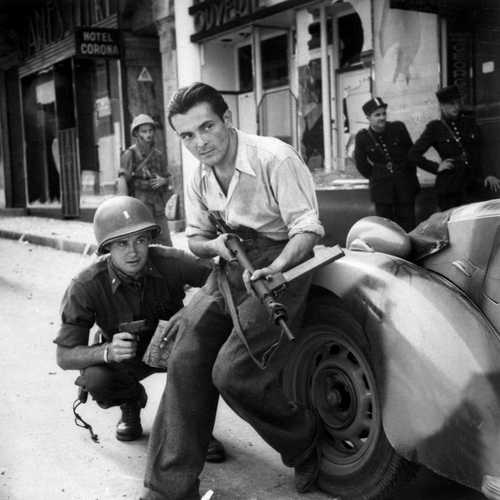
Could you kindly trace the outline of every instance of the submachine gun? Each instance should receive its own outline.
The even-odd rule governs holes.
[[[294,336],[287,323],[287,309],[276,299],[291,281],[315,270],[320,267],[336,260],[345,254],[338,244],[332,247],[318,246],[314,247],[314,256],[287,271],[276,273],[266,278],[261,278],[251,282],[251,286],[254,292],[268,311],[273,322],[281,327],[289,340],[294,340]],[[209,218],[220,234],[229,234],[225,242],[227,247],[243,269],[251,274],[256,270],[246,254],[239,236],[226,224],[219,211],[209,211]]]

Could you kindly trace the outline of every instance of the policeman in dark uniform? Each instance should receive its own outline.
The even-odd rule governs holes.
[[[102,203],[94,215],[94,230],[98,246],[98,254],[105,255],[82,271],[72,280],[63,297],[61,307],[61,324],[58,335],[54,341],[57,345],[57,363],[62,369],[82,370],[75,383],[90,393],[102,409],[120,405],[122,414],[116,430],[116,439],[123,441],[133,441],[142,435],[140,412],[147,402],[147,395],[140,381],[158,370],[143,363],[141,359],[160,319],[166,320],[183,307],[184,288],[186,284],[196,287],[202,286],[211,270],[199,260],[180,250],[159,246],[149,246],[154,236],[160,229],[146,205],[134,197],[116,196]],[[221,443],[212,438],[206,460],[219,461],[224,459],[224,450]],[[145,326],[139,337],[125,330],[123,323],[144,319]],[[101,329],[103,342],[88,346],[89,332],[95,323]]]
[[[369,180],[371,198],[375,205],[376,214],[393,220],[409,232],[415,225],[415,198],[420,188],[416,174],[416,167],[408,159],[408,151],[413,144],[405,124],[399,121],[391,122],[387,121],[387,105],[381,98],[377,97],[365,103],[362,108],[369,122],[369,127],[358,132],[355,139],[355,159],[357,168],[361,174]]]
[[[477,200],[482,185],[495,192],[500,191],[500,180],[492,175],[484,176],[481,169],[480,160],[480,141],[479,130],[474,120],[462,114],[460,93],[457,86],[453,85],[438,90],[436,94],[441,110],[441,118],[428,123],[424,131],[412,147],[409,154],[411,160],[417,163],[419,167],[432,173],[436,174],[435,186],[438,205],[441,211],[466,203]],[[423,156],[431,146],[435,149],[441,158],[439,163],[428,159]]]

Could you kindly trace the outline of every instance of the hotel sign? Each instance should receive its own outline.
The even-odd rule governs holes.
[[[95,58],[120,58],[120,43],[119,30],[115,29],[108,29],[89,27],[83,27],[75,29],[75,43],[76,55],[80,57]]]

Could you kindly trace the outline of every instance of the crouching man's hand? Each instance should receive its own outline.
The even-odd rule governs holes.
[[[135,335],[127,332],[118,332],[113,337],[112,341],[109,345],[108,350],[108,361],[117,362],[121,362],[135,358],[137,350],[137,339]]]
[[[175,314],[168,320],[159,320],[158,325],[148,346],[143,356],[142,361],[146,364],[155,368],[166,369],[168,366],[168,362],[173,346],[181,327],[183,324],[183,310],[182,310]]]

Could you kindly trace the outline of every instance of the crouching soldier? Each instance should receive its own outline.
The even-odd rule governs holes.
[[[160,371],[145,364],[141,359],[160,320],[167,320],[183,307],[184,285],[199,287],[205,282],[210,270],[197,259],[180,250],[149,245],[160,229],[144,203],[129,196],[116,196],[102,203],[94,215],[94,231],[101,258],[82,271],[72,280],[63,297],[61,307],[61,325],[55,342],[57,346],[57,363],[62,369],[81,370],[75,383],[90,394],[103,409],[120,406],[121,416],[116,429],[116,439],[123,441],[133,441],[142,435],[140,412],[147,402],[147,395],[140,381],[153,373]],[[207,461],[223,461],[226,453],[220,442],[212,437],[207,456]],[[89,332],[95,323],[102,331],[102,342],[88,346]],[[143,326],[138,334],[127,328],[126,324],[140,319]]]

